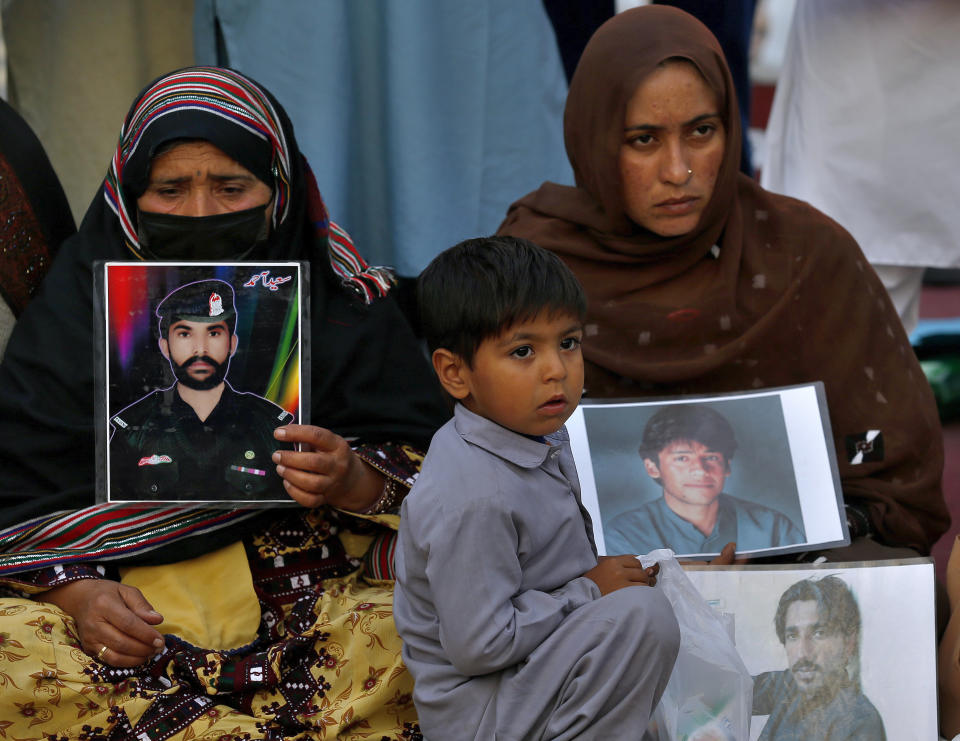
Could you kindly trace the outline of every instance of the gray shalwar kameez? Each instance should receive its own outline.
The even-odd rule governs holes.
[[[434,741],[453,739],[510,739],[641,738],[670,675],[679,647],[679,629],[668,601],[659,590],[645,586],[627,587],[601,597],[597,584],[582,575],[598,564],[589,516],[582,506],[578,480],[565,428],[541,442],[508,430],[457,405],[455,417],[436,433],[417,482],[403,504],[396,561],[395,622],[404,641],[403,657],[415,680],[414,698],[425,738]]]

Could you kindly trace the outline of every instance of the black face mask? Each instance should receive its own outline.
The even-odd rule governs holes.
[[[266,211],[268,204],[244,210],[202,217],[194,217],[138,211],[138,238],[143,252],[152,259],[176,261],[201,260],[221,261],[246,259],[259,246],[266,242],[268,234]]]

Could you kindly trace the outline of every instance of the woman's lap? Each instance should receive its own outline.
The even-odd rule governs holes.
[[[399,640],[392,620],[392,588],[370,586],[354,575],[324,582],[318,599],[297,601],[287,616],[290,629],[281,641],[232,652],[202,650],[168,637],[167,652],[139,670],[113,670],[98,663],[79,649],[71,619],[53,605],[22,599],[0,598],[0,729],[7,738],[27,739],[66,738],[136,738],[145,741],[196,738],[374,738],[407,739],[419,737],[412,699],[412,680],[401,661]]]

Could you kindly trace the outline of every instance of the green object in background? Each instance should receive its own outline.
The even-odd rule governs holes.
[[[938,408],[941,421],[951,420],[960,417],[960,355],[955,356],[949,355],[921,360],[920,365],[932,388]]]

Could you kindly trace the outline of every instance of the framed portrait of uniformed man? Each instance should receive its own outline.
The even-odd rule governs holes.
[[[891,741],[938,738],[934,567],[931,558],[795,565],[750,565],[727,567],[690,566],[685,571],[704,599],[732,624],[736,647],[753,678],[753,713],[749,741],[884,739]]]
[[[272,459],[275,450],[288,446],[274,437],[275,428],[292,423],[306,423],[309,358],[306,273],[301,262],[227,263],[104,262],[96,265],[97,325],[98,500],[110,502],[197,502],[228,505],[290,504]]]
[[[583,504],[592,515],[595,539],[602,554],[645,554],[655,549],[670,548],[679,557],[709,557],[717,555],[728,542],[735,542],[738,555],[764,556],[843,545],[849,543],[836,461],[821,383],[735,393],[662,399],[584,401],[567,424],[581,482]]]

